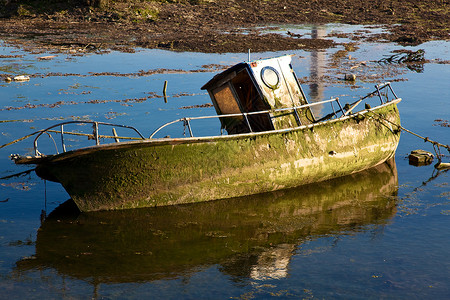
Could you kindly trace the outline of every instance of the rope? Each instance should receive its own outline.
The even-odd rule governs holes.
[[[34,168],[26,171],[21,172],[6,176],[0,178],[0,180],[3,180],[15,177],[18,177],[22,175],[26,175],[30,173],[36,169]]]
[[[32,133],[21,138],[15,140],[6,144],[0,146],[0,149],[13,144],[26,139],[40,132],[41,131],[37,131],[37,132]]]
[[[381,115],[377,113],[373,112],[369,112],[381,119],[395,126],[399,129],[411,134],[423,140],[432,144],[437,158],[438,158],[440,164],[441,160],[441,156],[443,156],[440,151],[440,147],[442,147],[446,149],[450,154],[450,146],[442,144],[436,141],[431,140],[427,137],[424,137],[407,129],[404,127],[385,118]]]

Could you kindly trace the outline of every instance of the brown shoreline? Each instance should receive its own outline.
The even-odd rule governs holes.
[[[38,49],[60,51],[72,50],[95,51],[112,49],[131,52],[136,47],[165,49],[169,50],[217,53],[230,52],[246,52],[248,48],[256,52],[301,49],[309,50],[332,48],[336,44],[330,39],[316,39],[293,35],[263,34],[260,29],[250,29],[265,24],[316,24],[335,23],[358,24],[384,24],[389,32],[370,37],[372,41],[395,42],[404,45],[417,45],[430,40],[448,40],[450,31],[450,4],[449,0],[439,1],[406,0],[388,2],[379,0],[367,1],[332,0],[304,1],[283,0],[279,1],[256,1],[211,0],[207,1],[175,1],[143,2],[133,1],[123,2],[117,1],[105,4],[98,8],[79,6],[43,12],[30,5],[19,5],[12,16],[0,18],[0,39],[38,51]],[[352,39],[367,39],[363,35]],[[18,1],[2,0],[10,3]]]

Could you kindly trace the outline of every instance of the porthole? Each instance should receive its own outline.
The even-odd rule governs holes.
[[[280,79],[278,71],[272,67],[268,66],[265,67],[261,69],[261,78],[264,84],[270,88],[273,89],[277,89],[279,85],[280,81]]]

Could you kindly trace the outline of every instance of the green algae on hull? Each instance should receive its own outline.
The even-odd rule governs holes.
[[[400,132],[395,130],[388,124],[372,116],[376,114],[396,124],[400,123],[397,105],[399,99],[370,110],[366,110],[353,115],[324,122],[287,129],[256,133],[198,138],[166,139],[152,139],[136,142],[103,145],[68,152],[46,158],[46,164],[39,164],[36,171],[40,175],[50,174],[60,182],[75,202],[81,211],[90,211],[159,206],[198,202],[249,195],[293,187],[347,175],[373,167],[393,157],[399,141]]]

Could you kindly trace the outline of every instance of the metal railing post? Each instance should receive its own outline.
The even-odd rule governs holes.
[[[251,127],[250,123],[247,116],[247,113],[243,113],[243,115],[249,128],[250,132],[254,132],[253,131]]]
[[[100,143],[99,139],[98,126],[98,122],[94,122],[94,135],[96,143],[96,145],[99,145]]]
[[[340,109],[340,111],[341,111],[343,116],[345,116],[344,110],[341,105],[338,97],[335,98],[335,99]]]
[[[337,114],[334,108],[333,102],[330,102],[333,113],[336,118],[337,116]]]
[[[189,132],[191,137],[193,137],[193,133],[190,125],[190,118],[188,118],[186,119]]]
[[[398,98],[393,89],[394,88],[392,88],[390,83],[388,83],[388,86],[396,100]]]
[[[380,99],[381,104],[383,104],[383,101],[381,93],[378,85],[375,85],[379,99]]]
[[[300,125],[301,127],[302,123],[299,115],[297,109],[294,108],[295,117],[296,117],[299,127]]]

